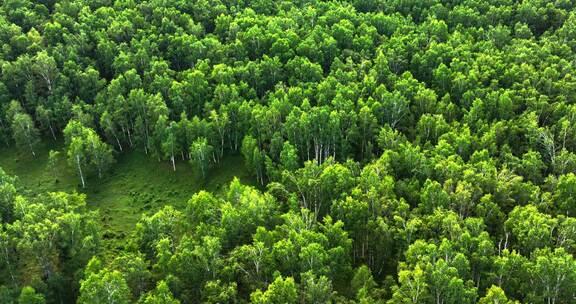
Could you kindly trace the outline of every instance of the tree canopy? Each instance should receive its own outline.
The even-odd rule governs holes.
[[[142,215],[134,231],[112,255],[101,247],[103,228],[96,213],[87,207],[85,194],[57,192],[33,194],[0,168],[0,303],[8,303],[472,303],[574,303],[576,295],[576,2],[568,0],[543,1],[347,0],[340,1],[124,0],[3,0],[0,5],[0,145],[38,158],[47,157],[54,177],[59,152],[39,156],[38,149],[45,141],[65,142],[63,154],[82,187],[91,187],[88,179],[115,174],[115,157],[132,150],[147,154],[147,161],[167,163],[173,171],[190,170],[206,181],[227,156],[239,153],[258,185],[245,185],[236,179],[223,189],[195,192],[185,206],[169,206]]]

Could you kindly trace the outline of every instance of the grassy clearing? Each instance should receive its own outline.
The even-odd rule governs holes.
[[[176,173],[172,169],[171,163],[159,162],[138,151],[133,151],[118,155],[112,170],[102,179],[94,177],[88,179],[86,188],[82,189],[75,171],[67,163],[62,142],[45,142],[39,150],[36,157],[15,149],[0,149],[0,165],[7,173],[18,177],[18,183],[32,195],[43,192],[54,191],[63,191],[67,192],[78,191],[87,195],[87,203],[91,209],[99,210],[104,233],[105,243],[108,253],[113,253],[123,246],[126,237],[130,235],[141,215],[154,212],[165,205],[170,204],[178,208],[183,208],[188,199],[199,190],[204,189],[216,193],[222,193],[233,178],[238,177],[244,184],[254,184],[255,182],[245,168],[241,156],[235,155],[224,158],[220,164],[212,169],[206,181],[202,181],[187,162],[181,161],[177,164]],[[48,168],[48,153],[51,149],[61,152],[56,168],[55,173]]]

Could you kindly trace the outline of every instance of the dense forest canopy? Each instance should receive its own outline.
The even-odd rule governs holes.
[[[64,141],[66,153],[50,152],[50,164],[61,156],[76,173],[80,189],[113,172],[117,156],[135,149],[147,154],[150,162],[166,162],[175,170],[193,170],[205,180],[226,155],[240,154],[260,187],[251,187],[234,180],[223,195],[202,191],[192,195],[185,208],[168,207],[142,218],[118,255],[105,255],[101,245],[103,232],[95,211],[87,210],[85,194],[57,192],[30,195],[15,178],[0,170],[0,303],[431,303],[576,303],[576,14],[574,0],[455,0],[351,0],[347,1],[175,0],[2,0],[0,10],[0,139],[5,149],[17,149],[35,157],[43,140]]]

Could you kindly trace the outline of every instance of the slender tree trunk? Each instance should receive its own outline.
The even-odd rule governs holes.
[[[82,184],[82,187],[85,188],[85,182],[82,171],[80,163],[80,159],[78,155],[76,155],[77,164]]]
[[[12,270],[12,266],[9,259],[9,254],[7,245],[5,245],[4,248],[4,253],[5,257],[6,267],[7,268],[13,284],[16,285],[17,285],[17,283],[15,279],[15,277]]]
[[[145,138],[145,153],[148,154],[149,140],[149,134],[148,125],[146,119],[144,119]]]
[[[173,171],[176,171],[175,164],[175,158],[173,153],[171,156],[171,160],[173,168]]]
[[[28,141],[27,139],[28,143],[30,149],[33,156],[35,157],[36,155],[31,142],[29,138]]]
[[[113,135],[114,136],[120,151],[121,152],[123,152],[123,148],[118,138],[114,132]]]
[[[36,156],[36,155],[33,149],[32,143],[30,137],[31,137],[30,130],[30,126],[28,125],[20,124],[20,125],[26,132],[26,142],[28,143],[30,150],[34,157]]]
[[[35,157],[36,155],[33,149],[31,144],[29,143],[30,148],[33,156]]]
[[[57,140],[57,138],[56,138],[54,130],[50,121],[49,122],[49,128],[51,132],[51,134],[54,140]]]
[[[133,142],[132,142],[130,129],[128,128],[127,130],[128,138],[130,146],[131,147],[133,147]]]
[[[221,137],[220,155],[220,157],[218,158],[222,159],[223,155],[224,145],[225,141],[224,134],[222,134]]]

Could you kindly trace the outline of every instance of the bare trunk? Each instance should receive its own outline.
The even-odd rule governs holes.
[[[4,250],[5,260],[8,271],[13,283],[13,284],[17,285],[15,278],[15,277],[12,270],[12,266],[10,262],[9,257],[8,247],[6,246],[5,245]]]
[[[131,137],[131,133],[129,129],[127,129],[128,138],[130,146],[133,147],[133,143]]]
[[[123,152],[123,148],[118,138],[114,132],[113,136],[114,136],[120,151]]]
[[[224,134],[222,134],[221,137],[220,155],[220,160],[223,156],[224,144],[225,141]]]
[[[35,151],[34,152],[32,144],[30,140],[28,140],[28,144],[32,154],[34,157],[36,156]]]
[[[77,164],[82,184],[82,187],[85,188],[85,182],[82,171],[80,163],[80,159],[78,155],[76,155]]]
[[[54,130],[51,123],[49,121],[49,128],[51,132],[51,134],[54,140],[57,140],[57,138],[56,138]]]

